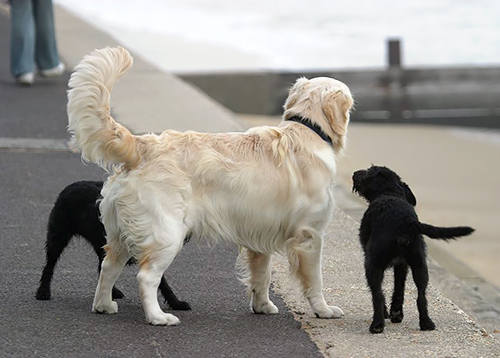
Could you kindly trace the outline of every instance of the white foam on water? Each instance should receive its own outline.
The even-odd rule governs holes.
[[[54,0],[59,4],[112,35],[119,41],[165,69],[172,71],[206,71],[226,69],[322,69],[376,67],[385,66],[386,40],[391,37],[403,38],[403,64],[410,66],[451,65],[500,65],[500,0],[407,0],[403,1],[385,0],[184,0],[85,0]],[[186,60],[192,56],[200,58]]]

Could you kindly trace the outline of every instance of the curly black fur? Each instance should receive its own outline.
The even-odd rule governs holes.
[[[461,227],[443,228],[421,223],[415,211],[416,199],[408,185],[394,172],[386,167],[373,166],[365,170],[356,171],[353,175],[353,191],[365,198],[370,203],[362,219],[360,230],[360,240],[365,256],[365,273],[372,295],[374,315],[370,328],[370,333],[381,333],[384,329],[384,318],[390,318],[392,323],[400,323],[403,317],[404,288],[409,265],[418,291],[417,303],[421,330],[435,330],[435,325],[428,315],[427,302],[425,294],[428,283],[428,271],[426,259],[426,247],[422,234],[426,235],[434,239],[447,240],[470,234],[475,230],[469,227]],[[382,283],[385,271],[390,266],[394,267],[394,290],[389,314],[385,306],[385,299],[382,289]]]
[[[80,181],[71,184],[61,191],[50,214],[47,228],[46,247],[46,262],[36,295],[37,300],[49,300],[51,296],[51,282],[56,264],[63,251],[74,236],[81,236],[92,246],[98,257],[99,261],[98,271],[100,272],[102,262],[105,256],[104,246],[106,242],[104,226],[99,219],[100,215],[99,208],[97,204],[103,184],[101,181]],[[179,300],[169,286],[164,277],[162,277],[159,288],[166,301],[173,310],[191,310],[189,303]],[[112,293],[114,299],[124,298],[123,293],[114,286]]]

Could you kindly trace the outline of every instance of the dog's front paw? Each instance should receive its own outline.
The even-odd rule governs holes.
[[[426,319],[428,320],[421,320],[420,323],[420,329],[423,331],[428,331],[433,330],[435,329],[435,325],[433,321],[430,319]]]
[[[96,313],[114,314],[118,312],[118,305],[115,301],[111,301],[108,303],[95,303],[92,308],[92,311]]]
[[[277,314],[279,310],[278,309],[274,304],[273,302],[269,301],[265,302],[253,304],[252,305],[252,311],[256,314]]]
[[[387,319],[390,317],[389,313],[386,306],[384,306],[384,318]]]
[[[391,311],[390,315],[390,319],[392,323],[398,323],[402,322],[404,315],[402,310],[398,310],[400,311]]]
[[[50,289],[46,289],[42,287],[40,287],[37,291],[36,295],[36,299],[39,300],[50,300],[51,298],[51,296]]]
[[[328,318],[326,319],[335,318],[340,318],[344,316],[344,312],[338,307],[334,306],[326,306],[325,309],[319,310],[315,310],[315,314],[317,318]]]
[[[174,310],[190,310],[192,309],[189,303],[185,301],[177,301],[168,305]]]
[[[171,314],[167,313],[162,313],[162,314],[152,317],[148,317],[147,320],[151,325],[170,326],[175,325],[179,325],[180,321],[177,317]]]
[[[375,334],[382,333],[384,330],[384,321],[379,322],[373,321],[371,324],[369,329],[370,333]]]

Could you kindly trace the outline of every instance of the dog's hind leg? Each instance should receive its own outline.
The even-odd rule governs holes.
[[[390,316],[391,322],[395,323],[399,323],[404,319],[403,308],[404,296],[405,284],[408,270],[408,266],[405,262],[394,266],[394,291],[393,293],[390,311]]]
[[[417,257],[413,257],[409,260],[409,264],[411,268],[414,281],[417,287],[418,292],[417,301],[417,305],[419,313],[419,324],[421,330],[435,330],[435,325],[428,315],[428,311],[426,295],[426,290],[428,283],[429,278],[428,275],[428,270],[426,260],[422,255]]]
[[[373,319],[369,329],[371,333],[382,333],[384,329],[385,321],[384,323],[385,299],[382,289],[382,283],[384,275],[384,269],[376,266],[367,261],[365,264],[365,273],[367,280],[368,285],[371,291],[372,296],[373,312]]]
[[[271,272],[271,255],[262,254],[248,249],[246,251],[244,260],[248,270],[249,277],[244,279],[245,283],[248,284],[249,293],[251,298],[250,305],[253,312],[259,314],[274,314],[278,313],[278,309],[269,298],[269,291]]]
[[[41,278],[39,287],[36,294],[36,299],[41,300],[49,300],[51,297],[51,281],[53,276],[54,270],[60,256],[70,241],[74,233],[64,230],[58,229],[56,223],[52,224],[53,218],[52,219],[53,214],[51,212],[51,219],[48,226],[46,245],[46,263]]]
[[[94,312],[101,313],[113,314],[118,312],[118,304],[112,300],[112,289],[123,268],[126,264],[130,256],[126,249],[115,249],[109,244],[104,247],[107,253],[103,261],[92,309]]]
[[[168,304],[173,310],[191,310],[191,307],[188,302],[179,300],[176,296],[171,288],[168,284],[164,276],[162,275],[159,287],[160,292],[164,296],[165,300]]]
[[[173,239],[162,247],[158,243],[152,244],[144,250],[139,262],[140,270],[137,276],[140,294],[146,317],[147,322],[153,325],[176,325],[180,323],[179,319],[173,315],[162,311],[158,302],[157,293],[158,287],[164,272],[170,265],[182,247],[183,237],[179,237],[178,240]]]
[[[323,239],[315,229],[304,229],[293,238],[289,239],[286,244],[287,248],[288,258],[292,274],[296,276],[302,285],[303,292],[309,303],[315,315],[319,318],[339,318],[345,314],[339,307],[327,305],[323,295],[322,283],[321,260]]]

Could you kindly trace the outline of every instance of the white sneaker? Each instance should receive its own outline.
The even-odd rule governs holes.
[[[50,69],[44,70],[40,70],[39,72],[41,76],[46,77],[53,77],[60,76],[65,71],[65,67],[63,63],[59,63],[57,66]]]
[[[28,72],[20,74],[16,78],[16,82],[21,85],[31,85],[34,83],[35,75],[33,72]]]

